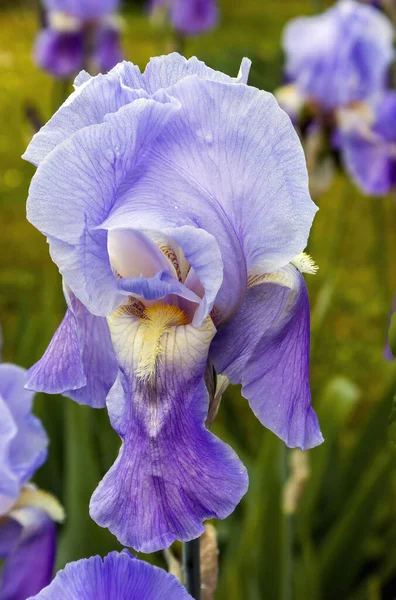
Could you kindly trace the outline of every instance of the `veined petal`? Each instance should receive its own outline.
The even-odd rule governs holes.
[[[195,56],[188,59],[178,53],[174,52],[167,55],[151,58],[143,74],[141,74],[137,66],[132,63],[125,61],[116,66],[111,72],[119,75],[124,84],[133,89],[143,88],[151,94],[162,88],[166,88],[176,83],[180,80],[191,75],[196,75],[202,79],[206,79],[228,83],[247,83],[251,62],[247,57],[242,60],[241,67],[237,77],[233,78],[221,72],[215,70],[209,67],[203,62],[199,60]]]
[[[218,292],[223,282],[223,264],[220,249],[214,237],[205,230],[187,226],[177,228],[172,228],[166,231],[169,235],[183,250],[185,258],[191,266],[196,278],[197,292],[200,285],[205,293],[198,309],[194,314],[193,325],[201,326],[204,320],[209,314],[217,297]],[[189,288],[194,290],[194,286],[191,281],[186,280],[186,284]]]
[[[5,560],[1,574],[0,593],[1,600],[24,600],[37,593],[51,582],[55,559],[56,537],[55,525],[45,512],[35,507],[24,507],[13,511],[10,516],[0,528],[0,537],[8,540],[8,549],[2,543],[0,547],[2,555]]]
[[[323,441],[316,416],[312,408],[309,381],[309,344],[310,328],[308,295],[304,279],[294,265],[288,265],[277,273],[257,279],[257,283],[249,289],[245,302],[233,319],[221,327],[212,344],[211,357],[217,372],[225,374],[234,383],[242,383],[242,393],[248,400],[252,409],[262,424],[274,432],[290,447],[312,448]]]
[[[65,101],[59,109],[43,127],[33,137],[22,158],[38,166],[53,149],[77,131],[91,125],[103,123],[107,114],[116,112],[125,105],[141,97],[144,92],[127,88],[116,74],[100,75],[91,78],[87,73],[83,72],[76,78],[76,89]]]
[[[176,578],[159,568],[137,559],[124,550],[122,553],[112,552],[103,559],[98,556],[70,563],[61,571],[57,575],[52,583],[31,600],[174,600],[193,600]]]
[[[285,265],[305,247],[309,231],[316,208],[309,196],[305,161],[301,145],[289,119],[279,107],[273,96],[250,87],[225,84],[193,76],[184,79],[168,89],[167,93],[180,100],[181,108],[174,120],[170,122],[148,150],[144,163],[125,184],[107,220],[107,226],[123,221],[126,227],[165,229],[186,225],[205,230],[214,237],[221,250],[224,273],[223,282],[216,299],[216,305],[225,318],[229,318],[239,307],[244,298],[247,282],[247,271],[258,268],[264,272],[271,272]]]
[[[156,305],[150,308],[149,322],[136,318],[121,307],[109,320],[111,335],[120,366],[118,378],[108,397],[107,404],[112,425],[124,441],[117,460],[93,494],[90,509],[91,516],[99,525],[109,528],[123,544],[144,552],[152,552],[169,546],[175,539],[190,540],[204,532],[203,521],[210,518],[224,518],[232,512],[248,488],[246,471],[232,449],[209,432],[204,425],[208,408],[208,394],[205,386],[204,375],[208,351],[215,329],[209,317],[199,328],[183,324],[180,308]],[[157,352],[154,364],[149,364],[153,349]]]
[[[105,399],[116,378],[117,372],[117,364],[111,342],[108,325],[105,318],[92,315],[76,297],[65,286],[65,294],[69,307],[63,320],[43,356],[29,371],[26,385],[28,389],[54,394],[62,393],[81,404],[87,404],[94,408],[101,408],[105,406]]]
[[[136,100],[108,117],[105,123],[84,128],[71,136],[56,148],[40,166],[32,180],[27,209],[28,219],[49,238],[51,254],[66,282],[73,292],[94,315],[103,316],[111,313],[122,302],[108,256],[106,231],[95,228],[106,219],[115,199],[115,193],[125,177],[142,158],[146,149],[179,108],[179,102],[162,94],[158,101],[152,99]]]
[[[124,216],[116,213],[98,227],[109,231],[108,238],[108,249],[112,265],[121,277],[118,284],[120,289],[144,296],[147,299],[155,299],[171,293],[177,294],[189,301],[198,303],[199,307],[193,316],[193,324],[199,327],[212,309],[223,280],[223,264],[219,247],[214,237],[204,230],[196,227],[186,226],[165,229],[161,232],[149,229],[144,231],[123,228]],[[175,281],[164,272],[171,270]],[[146,280],[139,278],[141,274]],[[185,285],[177,282],[184,281]]]
[[[115,113],[123,106],[142,96],[146,90],[146,97],[165,87],[172,85],[182,78],[194,74],[206,79],[213,79],[230,83],[247,83],[251,62],[247,57],[243,59],[238,77],[234,79],[220,72],[213,70],[195,57],[186,59],[176,52],[168,55],[151,59],[143,75],[136,65],[125,61],[117,65],[109,74],[92,77],[84,71],[76,78],[75,85],[76,89],[49,121],[33,138],[23,157],[35,165],[39,164],[51,150],[78,130],[90,125],[102,123],[106,114]]]
[[[83,369],[77,321],[75,316],[71,310],[67,309],[65,316],[54,335],[42,358],[29,370],[26,385],[28,389],[37,392],[54,393],[52,394],[61,393],[66,391],[83,387],[86,383],[86,378]]]
[[[118,284],[120,289],[130,294],[139,295],[148,300],[156,300],[172,294],[177,295],[191,302],[199,303],[201,299],[195,293],[190,290],[183,284],[176,280],[169,271],[162,271],[150,278],[145,278],[141,277],[132,279],[121,279]]]

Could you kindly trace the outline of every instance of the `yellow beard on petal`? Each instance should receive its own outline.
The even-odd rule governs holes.
[[[163,353],[162,338],[165,334],[170,332],[171,328],[188,324],[187,318],[185,314],[179,307],[166,304],[156,304],[145,308],[144,314],[140,320],[140,330],[143,337],[142,341],[142,345],[137,372],[137,376],[143,379],[149,379],[155,374],[158,357]]]

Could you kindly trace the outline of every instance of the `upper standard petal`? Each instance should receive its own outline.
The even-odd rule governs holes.
[[[223,73],[210,68],[195,57],[187,59],[177,53],[151,58],[143,74],[134,63],[125,61],[115,66],[109,74],[91,77],[83,71],[75,80],[75,90],[47,123],[33,137],[23,157],[37,166],[49,152],[73,133],[84,127],[103,122],[106,115],[117,111],[123,106],[139,97],[151,95],[160,90],[169,87],[185,77],[195,74],[204,79],[211,79],[227,83],[247,83],[251,61],[245,57],[242,62],[240,71],[237,77],[233,78]]]
[[[167,96],[162,96],[163,101],[151,99],[139,99],[122,108],[102,124],[87,127],[77,132],[55,149],[40,166],[32,181],[27,208],[28,219],[49,238],[51,254],[67,284],[78,298],[93,314],[106,316],[120,303],[120,296],[108,255],[107,231],[96,229],[106,218],[114,203],[117,190],[142,159],[147,148],[166,123],[179,110],[179,102]]]
[[[258,267],[266,273],[283,266],[305,247],[313,217],[317,209],[309,196],[307,175],[304,156],[300,143],[287,115],[280,108],[272,95],[244,85],[229,85],[192,76],[184,79],[167,90],[170,95],[179,100],[181,106],[176,118],[171,121],[148,149],[144,160],[124,182],[107,220],[107,226],[123,221],[126,226],[166,228],[187,225],[204,229],[215,238],[221,251],[224,271],[223,281],[216,303],[225,318],[234,312],[243,300],[247,285],[247,271]]]

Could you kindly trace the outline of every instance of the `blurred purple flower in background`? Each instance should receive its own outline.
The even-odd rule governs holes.
[[[214,28],[218,21],[218,8],[216,0],[151,0],[149,4],[151,12],[154,17],[159,13],[163,12],[168,16],[173,28],[180,33],[186,35],[195,35],[204,33]]]
[[[3,363],[0,367],[0,406],[1,416],[0,423],[1,427],[0,434],[0,515],[5,515],[17,500],[24,484],[29,481],[35,472],[46,460],[48,440],[41,423],[32,413],[33,393],[24,389],[26,378],[26,371],[15,365]]]
[[[368,135],[373,143],[373,132],[369,134],[368,115],[372,113],[372,107],[384,93],[390,77],[390,67],[394,57],[393,41],[394,33],[391,20],[372,6],[352,0],[341,0],[323,14],[312,17],[303,17],[292,20],[285,28],[283,42],[286,55],[286,78],[288,83],[275,92],[280,105],[288,114],[299,133],[304,145],[310,177],[310,189],[314,196],[321,195],[329,186],[340,162],[339,155],[346,152],[348,156],[340,157],[350,172],[357,171],[353,176],[357,184],[361,185],[357,172],[365,159],[354,152],[360,139],[362,151],[368,148]],[[371,172],[364,174],[365,181],[362,187],[372,193],[384,193],[379,190],[388,185],[380,172],[375,174],[377,181],[373,181],[376,166],[372,165]],[[352,125],[358,124],[358,129],[353,131]],[[363,130],[366,140],[360,137]]]
[[[47,26],[38,36],[35,47],[35,59],[40,67],[57,77],[66,78],[74,75],[83,68],[87,68],[93,71],[108,71],[122,59],[122,53],[120,47],[120,23],[115,13],[119,7],[119,0],[42,0],[46,11]]]
[[[340,131],[339,142],[345,167],[352,178],[361,189],[368,195],[385,195],[396,186],[396,91],[388,91],[370,105],[346,109],[338,113],[338,118]]]
[[[389,67],[394,57],[393,42],[393,28],[388,18],[372,7],[364,5],[354,0],[341,0],[334,6],[319,16],[297,18],[289,23],[284,32],[283,43],[286,56],[286,73],[289,80],[293,81],[302,95],[327,111],[369,98],[385,87]]]
[[[63,570],[58,572],[52,583],[40,593],[29,600],[187,600],[192,598],[177,579],[163,570],[131,556],[127,550],[120,552],[112,552],[103,559],[97,556],[70,563]]]
[[[63,511],[55,499],[27,483],[47,457],[47,436],[39,420],[31,414],[33,394],[25,389],[26,370],[11,364],[0,364],[0,557],[4,562],[0,578],[0,596],[2,600],[25,600],[27,596],[36,593],[51,581],[55,557],[55,549],[56,541],[54,520],[62,520]]]
[[[111,530],[123,544],[148,553],[169,546],[175,539],[190,540],[202,534],[204,519],[226,517],[233,511],[248,487],[246,470],[232,449],[209,431],[205,425],[211,400],[206,384],[215,371],[240,384],[256,416],[291,447],[311,448],[323,441],[312,406],[309,384],[309,301],[302,272],[315,272],[312,261],[303,253],[316,208],[309,195],[307,174],[302,148],[288,117],[281,111],[272,95],[246,85],[250,61],[244,60],[237,80],[212,70],[196,59],[173,54],[151,60],[143,74],[132,63],[123,62],[106,76],[78,76],[74,93],[32,141],[24,157],[39,167],[30,187],[27,218],[48,237],[52,256],[64,279],[68,311],[42,359],[29,371],[29,389],[65,393],[84,405],[107,407],[113,427],[124,441],[117,460],[93,494],[90,510],[94,521]]]

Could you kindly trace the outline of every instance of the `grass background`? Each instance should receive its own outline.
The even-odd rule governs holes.
[[[312,387],[314,404],[321,415],[326,445],[309,453],[312,472],[297,515],[289,520],[282,513],[280,500],[285,477],[286,452],[273,435],[261,427],[236,389],[226,393],[214,430],[234,447],[250,470],[251,490],[228,521],[217,523],[221,553],[221,581],[216,598],[278,599],[310,598],[395,598],[396,542],[395,495],[393,457],[387,443],[387,422],[396,385],[395,363],[384,361],[383,354],[390,304],[395,293],[396,217],[395,197],[373,198],[363,196],[343,175],[338,173],[330,189],[317,200],[319,207],[308,248],[320,268],[316,277],[307,276],[312,308]],[[59,275],[49,257],[45,239],[25,220],[25,202],[34,168],[20,158],[33,133],[24,116],[27,104],[35,104],[47,120],[60,98],[50,77],[38,71],[32,60],[32,47],[37,31],[37,16],[32,8],[16,5],[0,8],[0,320],[3,336],[3,360],[29,367],[41,357],[65,311]],[[117,453],[119,440],[108,424],[106,413],[78,407],[65,398],[37,395],[35,407],[51,437],[49,460],[36,477],[38,484],[58,495],[68,510],[68,520],[60,531],[58,565],[79,557],[106,552],[117,545],[113,537],[89,520],[87,506],[91,493]],[[195,54],[211,66],[235,76],[243,55],[253,60],[250,84],[272,91],[282,82],[281,31],[287,21],[294,16],[313,13],[315,2],[279,0],[222,0],[220,27],[212,33],[186,42],[185,54]],[[171,38],[154,29],[138,7],[125,10],[125,56],[143,68],[150,57],[169,50]],[[161,554],[148,559],[163,565]]]

